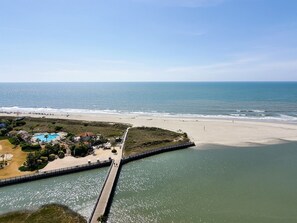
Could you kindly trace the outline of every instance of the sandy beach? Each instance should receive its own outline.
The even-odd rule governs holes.
[[[22,116],[41,117],[59,119],[69,119],[91,121],[98,121],[124,123],[128,123],[134,126],[140,126],[157,127],[175,131],[182,131],[187,133],[189,137],[196,145],[198,149],[205,149],[203,145],[210,144],[229,146],[235,146],[242,148],[252,145],[261,145],[281,143],[285,141],[297,141],[297,124],[279,123],[264,122],[259,121],[237,120],[215,119],[205,119],[201,118],[197,119],[189,118],[166,117],[125,115],[105,114],[67,114],[63,113],[45,114],[30,114],[24,113],[18,115]],[[50,163],[43,169],[40,171],[46,171],[61,168],[69,167],[88,163],[89,159],[92,162],[102,161],[114,156],[110,150],[95,149],[95,154],[80,158],[76,158],[68,156],[63,159],[58,159]],[[15,114],[2,114],[0,115],[15,116]]]
[[[190,139],[195,142],[198,147],[205,144],[214,144],[230,146],[237,146],[241,147],[248,146],[252,144],[271,144],[280,143],[284,141],[297,141],[297,124],[280,123],[282,122],[275,123],[264,121],[240,120],[213,119],[195,118],[160,117],[153,116],[106,114],[66,114],[62,113],[46,114],[34,114],[20,114],[35,117],[42,117],[68,119],[94,121],[115,122],[128,123],[134,126],[139,126],[158,127],[174,131],[178,131],[180,130],[187,133]]]
[[[285,141],[297,141],[297,124],[264,122],[259,121],[237,120],[215,119],[203,119],[168,117],[145,116],[106,114],[68,114],[62,113],[40,114],[24,113],[18,115],[22,116],[41,117],[59,119],[71,119],[78,120],[111,122],[124,123],[128,123],[134,126],[140,126],[157,127],[175,131],[182,131],[187,133],[189,137],[196,145],[198,149],[205,149],[203,145],[210,144],[229,146],[236,146],[239,148],[243,148],[252,145],[261,145],[281,143]],[[61,168],[69,167],[88,163],[89,159],[92,162],[102,161],[114,156],[110,150],[96,149],[94,155],[90,155],[82,158],[76,158],[68,156],[63,159],[58,159],[50,163],[43,169],[40,171],[46,171]],[[0,115],[15,116],[15,114],[0,114]]]

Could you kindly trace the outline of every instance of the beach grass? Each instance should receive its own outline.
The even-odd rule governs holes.
[[[8,213],[1,216],[0,217],[0,223],[33,223],[31,222],[40,223],[85,223],[87,222],[82,216],[65,206],[56,204],[50,204],[40,207],[38,210],[34,211],[20,211]]]
[[[163,129],[152,127],[136,127],[130,129],[128,133],[127,138],[125,143],[124,154],[125,157],[132,155],[138,154],[149,151],[153,149],[169,146],[181,144],[190,141],[185,133],[179,133]]]
[[[100,134],[106,138],[122,136],[129,125],[120,123],[96,122],[86,121],[72,120],[60,119],[42,118],[38,118],[26,117],[24,120],[25,124],[18,127],[14,127],[14,130],[22,130],[26,131],[30,133],[47,132],[53,132],[62,131],[76,135],[85,132],[92,132],[95,134]],[[0,119],[7,120],[14,120],[16,117],[0,117]]]

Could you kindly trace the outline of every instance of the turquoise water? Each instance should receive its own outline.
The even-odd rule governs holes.
[[[55,133],[52,133],[48,134],[42,134],[34,135],[34,138],[38,139],[43,142],[50,142],[54,140],[58,137],[59,137],[59,134]],[[44,136],[47,135],[47,137]]]
[[[16,210],[33,209],[45,204],[52,203],[59,203],[67,206],[81,214],[85,217],[89,217],[94,206],[107,172],[107,168],[98,169],[51,178],[14,185],[0,188],[0,214]]]
[[[248,118],[270,120],[274,120],[297,121],[297,82],[268,82],[248,83],[244,82],[228,83],[197,83],[192,83],[0,83],[0,111],[13,111],[24,110],[30,112],[50,112],[54,111],[77,112],[108,113],[123,113],[169,115],[209,117],[217,117]]]
[[[173,222],[232,223],[297,223],[297,217],[297,142],[292,144],[268,146],[257,148],[249,148],[245,149],[239,148],[206,146],[212,150],[204,150],[190,149],[168,153],[130,163],[123,167],[114,199],[111,209],[109,221],[113,223],[128,222],[158,222],[162,223]]]

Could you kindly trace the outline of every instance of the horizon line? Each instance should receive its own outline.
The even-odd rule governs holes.
[[[1,82],[0,80],[0,84],[10,83],[19,84],[32,83],[30,84],[47,83],[297,83],[297,80],[269,80],[265,81],[92,81],[94,82],[86,81],[39,81],[27,81],[21,82],[7,81]]]

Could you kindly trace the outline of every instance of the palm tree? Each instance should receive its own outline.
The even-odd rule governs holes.
[[[46,139],[46,143],[49,136],[47,135],[49,134],[45,134],[44,137]]]

